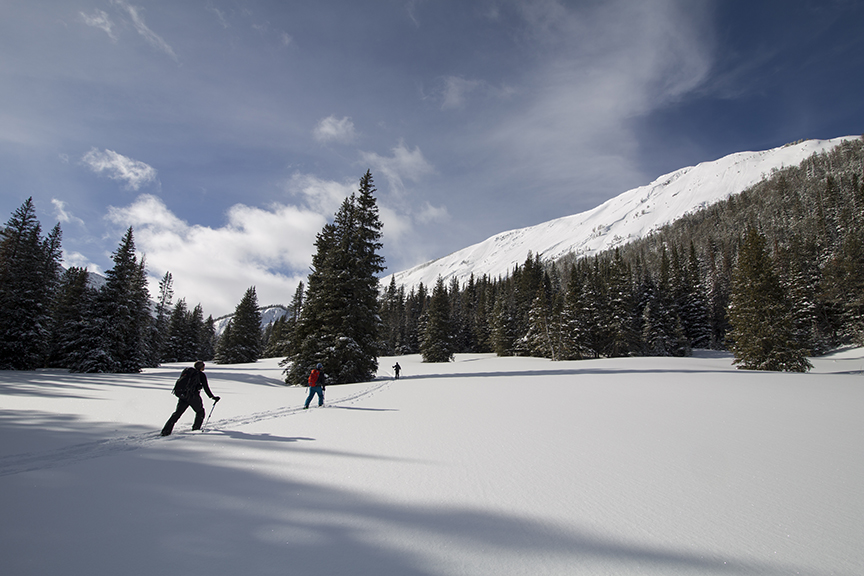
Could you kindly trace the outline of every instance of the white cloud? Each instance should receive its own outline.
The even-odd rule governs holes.
[[[83,220],[74,216],[66,210],[66,203],[53,197],[51,201],[55,208],[55,216],[60,223],[75,223],[84,226]]]
[[[313,136],[317,142],[323,143],[334,142],[344,144],[352,142],[356,136],[355,128],[353,122],[348,116],[338,120],[333,114],[319,121],[313,132]]]
[[[154,48],[164,53],[177,62],[178,59],[172,47],[166,41],[147,26],[141,13],[141,8],[130,4],[124,0],[112,0],[112,3],[126,12],[129,16],[136,31]]]
[[[418,146],[410,151],[401,140],[398,145],[391,150],[392,156],[388,157],[381,156],[376,153],[366,152],[361,153],[362,160],[372,167],[373,173],[382,173],[389,183],[392,191],[398,195],[405,191],[405,180],[419,182],[424,178],[435,173],[435,167],[427,161]]]
[[[422,208],[417,215],[416,218],[419,222],[426,224],[436,222],[444,222],[450,219],[450,214],[446,207],[438,207],[432,206],[429,202],[425,202]]]
[[[708,35],[703,19],[705,8],[677,0],[648,0],[637,3],[619,0],[574,7],[555,0],[519,3],[537,51],[549,57],[522,80],[518,108],[485,135],[484,142],[491,149],[500,151],[504,166],[502,177],[509,179],[529,166],[535,180],[542,180],[546,188],[569,194],[575,181],[589,189],[610,188],[601,193],[622,189],[644,179],[632,162],[638,141],[632,133],[633,120],[661,108],[699,87],[707,79],[711,64]]]
[[[510,97],[515,93],[514,89],[508,86],[496,87],[483,80],[466,79],[458,76],[449,76],[443,79],[443,86],[441,93],[442,109],[461,109],[466,107],[470,96],[475,95],[484,99],[494,98],[503,99]]]
[[[117,37],[113,31],[114,23],[106,12],[96,9],[93,15],[88,15],[82,12],[80,14],[81,19],[86,25],[103,30],[109,37],[113,41],[117,42]]]
[[[100,151],[93,147],[88,153],[83,156],[82,162],[97,174],[104,174],[113,180],[124,181],[127,189],[137,191],[141,186],[156,181],[157,171],[146,163],[129,158],[111,150]]]
[[[175,300],[183,297],[192,305],[201,302],[206,314],[220,315],[233,311],[246,289],[255,285],[260,305],[275,304],[288,304],[299,282],[305,280],[314,250],[315,237],[325,223],[324,217],[314,212],[280,204],[263,209],[237,204],[228,210],[226,226],[215,228],[189,224],[172,213],[159,197],[144,194],[126,207],[110,207],[107,219],[120,227],[132,226],[137,249],[146,256],[147,267],[151,275],[151,293],[155,295],[158,288],[158,280],[169,270],[174,278]]]
[[[88,258],[79,252],[71,251],[63,251],[63,264],[66,268],[75,267],[86,269],[90,272],[96,274],[105,275],[99,266],[90,262]]]
[[[445,109],[460,108],[464,107],[467,96],[472,92],[478,89],[483,83],[477,80],[467,80],[460,77],[451,76],[444,79],[443,102],[441,107]]]
[[[311,175],[295,173],[287,184],[287,191],[294,195],[302,197],[309,209],[318,214],[329,216],[335,214],[344,200],[358,189],[358,182],[337,182],[330,180],[325,180]]]
[[[225,29],[229,29],[229,25],[224,12],[220,10],[211,4],[209,2],[206,9],[214,13],[222,27]]]

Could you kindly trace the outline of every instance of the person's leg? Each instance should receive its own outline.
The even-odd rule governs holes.
[[[304,407],[307,408],[316,392],[316,387],[309,387],[309,392],[306,399]]]
[[[323,388],[321,387],[316,387],[318,388],[317,393],[319,399],[318,403],[318,407],[323,406],[324,401],[324,397]]]
[[[203,405],[203,402],[199,394],[194,394],[190,400],[190,404],[196,414],[192,429],[193,430],[198,430],[200,429],[206,415],[206,411]]]
[[[164,426],[161,433],[164,437],[171,434],[174,426],[179,419],[186,410],[189,405],[189,403],[182,399],[178,399],[177,407]]]

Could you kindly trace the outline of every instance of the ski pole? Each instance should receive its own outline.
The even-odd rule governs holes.
[[[219,400],[221,398],[217,397],[214,401],[210,411],[204,424],[202,425],[201,430],[202,434],[210,418],[212,414],[216,404]]]

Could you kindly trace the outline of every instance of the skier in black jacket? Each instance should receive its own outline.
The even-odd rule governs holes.
[[[167,421],[161,432],[161,436],[167,436],[171,434],[176,423],[188,407],[192,407],[196,414],[192,430],[200,430],[206,414],[200,394],[200,390],[203,388],[208,397],[214,400],[214,404],[220,400],[220,397],[213,395],[209,387],[207,377],[204,372],[205,366],[205,362],[199,361],[194,364],[196,371],[195,377],[197,381],[194,385],[191,393],[185,398],[178,398],[177,406],[175,411]]]

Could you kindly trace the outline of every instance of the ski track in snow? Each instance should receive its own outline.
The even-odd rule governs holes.
[[[257,413],[212,421],[205,426],[203,432],[175,432],[171,435],[163,438],[158,431],[101,440],[73,445],[42,453],[24,453],[0,457],[0,477],[33,471],[49,469],[71,464],[86,460],[147,447],[156,442],[168,442],[180,440],[191,435],[202,435],[207,433],[208,429],[218,429],[235,428],[268,420],[281,418],[307,411],[301,406],[296,407],[285,407]],[[385,379],[372,382],[371,386],[355,393],[326,403],[324,407],[333,406],[349,405],[388,386],[393,380]]]

